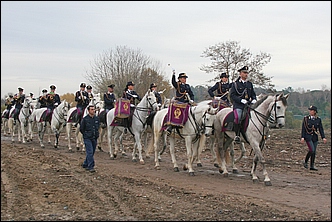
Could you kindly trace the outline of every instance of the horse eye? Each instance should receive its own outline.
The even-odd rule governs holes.
[[[150,100],[151,100],[151,98],[147,98]]]
[[[278,106],[277,105],[277,109],[280,109],[282,107]]]

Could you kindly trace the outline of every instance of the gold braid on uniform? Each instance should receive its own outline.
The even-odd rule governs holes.
[[[312,134],[317,132],[317,131],[314,126],[313,124],[311,129],[310,127],[309,129],[308,122],[308,118],[309,120],[308,116],[304,118],[304,126],[307,133],[308,134]]]
[[[181,98],[185,96],[187,92],[186,93],[186,89],[182,94],[180,91],[180,82],[177,82],[178,88],[177,86],[177,91],[180,92],[178,93],[183,95],[179,97],[176,96],[176,98]]]

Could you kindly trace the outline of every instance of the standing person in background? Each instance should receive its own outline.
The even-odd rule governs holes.
[[[249,81],[247,80],[248,76],[249,69],[248,66],[244,66],[243,68],[239,69],[240,75],[236,81],[232,83],[231,92],[230,98],[231,98],[233,104],[234,120],[234,130],[236,134],[235,139],[234,137],[234,142],[238,144],[241,143],[240,135],[241,123],[243,115],[244,109],[246,108],[246,104],[253,104],[257,102],[256,95],[255,90],[254,92],[253,84]]]
[[[309,115],[304,117],[302,124],[301,137],[301,142],[303,145],[305,140],[309,150],[308,151],[303,164],[305,168],[308,168],[308,161],[310,157],[310,170],[312,170],[317,171],[318,169],[314,166],[316,154],[316,150],[318,143],[318,136],[317,132],[318,130],[324,143],[328,142],[327,141],[325,137],[324,131],[321,119],[317,116],[317,107],[315,106],[311,106],[307,109],[309,110]]]
[[[88,93],[85,90],[86,85],[85,83],[81,83],[80,86],[80,90],[78,90],[75,94],[75,101],[78,103],[76,104],[77,110],[77,120],[74,126],[77,127],[77,124],[81,122],[83,115],[83,113],[85,109],[89,103]]]
[[[95,168],[94,170],[95,165],[94,156],[97,144],[97,140],[99,136],[99,128],[100,122],[98,116],[95,115],[95,109],[94,105],[90,105],[87,107],[88,111],[88,115],[85,116],[82,120],[80,124],[80,132],[82,133],[86,150],[86,158],[81,166],[92,173],[95,172]]]

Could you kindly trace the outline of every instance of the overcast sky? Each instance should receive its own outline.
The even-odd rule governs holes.
[[[172,71],[168,64],[175,68],[177,73],[184,71],[189,77],[187,81],[191,86],[211,84],[206,81],[214,77],[198,69],[203,65],[210,64],[210,60],[200,56],[207,47],[228,41],[237,41],[242,48],[248,48],[254,55],[263,52],[271,54],[271,61],[262,69],[265,75],[272,78],[277,90],[285,89],[290,86],[294,89],[301,87],[307,90],[321,89],[324,84],[331,90],[331,1],[279,1],[256,2],[244,1],[233,2],[179,1],[124,1],[88,2],[52,1],[37,2],[1,1],[1,99],[10,92],[15,93],[18,86],[23,87],[25,93],[33,92],[37,96],[43,88],[48,88],[52,83],[57,86],[56,92],[61,95],[68,92],[75,93],[79,88],[81,81],[89,84],[84,77],[96,57],[104,52],[119,46],[126,46],[134,50],[139,49],[146,55],[162,63],[165,74],[170,79]]]

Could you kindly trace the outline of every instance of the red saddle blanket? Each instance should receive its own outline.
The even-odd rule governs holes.
[[[170,125],[183,127],[184,125],[187,121],[189,116],[189,112],[190,106],[188,103],[184,103],[177,101],[172,101],[168,108],[168,112],[165,118],[166,118],[166,125]]]
[[[120,98],[116,101],[115,106],[115,117],[120,118],[128,118],[130,115],[130,100],[129,100],[125,98]]]

